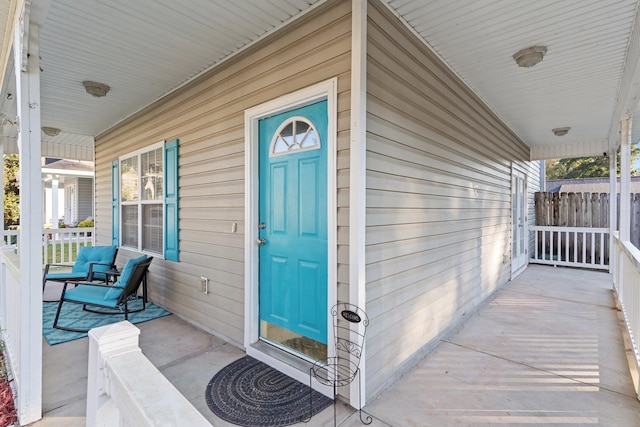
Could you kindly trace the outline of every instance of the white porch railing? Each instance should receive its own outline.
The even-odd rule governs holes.
[[[32,337],[21,337],[21,323],[24,319],[20,312],[21,303],[19,263],[19,258],[12,247],[3,245],[0,249],[0,323],[2,338],[5,344],[5,353],[14,382],[14,387],[18,392],[19,398],[25,391],[22,386],[23,379],[22,370],[26,355],[21,353],[21,349],[27,348],[19,340],[28,340]],[[21,406],[22,401],[18,398],[16,404],[18,416],[22,418],[27,410]],[[41,336],[33,338],[41,341]],[[29,366],[24,366],[24,369],[29,369]]]
[[[175,426],[206,427],[213,426],[191,404],[151,363],[142,353],[138,345],[140,330],[129,322],[122,322],[93,329],[89,333],[89,358],[86,423],[88,427],[100,426],[127,427]]]
[[[3,237],[3,241],[4,245],[16,245],[17,247],[18,241],[19,231],[17,230],[4,230]]]
[[[546,226],[531,226],[530,230],[534,237],[534,252],[529,260],[531,263],[608,270],[609,266],[609,228],[568,227]]]
[[[74,264],[75,256],[81,247],[87,245],[93,246],[95,235],[94,228],[60,228],[56,229],[43,229],[43,264],[52,263]]]
[[[95,232],[94,228],[65,228],[49,229],[43,228],[42,234],[43,250],[43,265],[50,263],[68,264],[72,265],[75,261],[77,253],[82,246],[95,244]],[[3,235],[3,240],[5,245],[12,245],[17,247],[19,243],[19,230],[4,230]]]
[[[640,399],[640,287],[640,250],[628,241],[621,241],[618,232],[614,234],[614,257],[617,261],[617,265],[614,269],[613,285],[616,296],[616,300],[623,315],[628,334],[625,340],[626,353],[635,390],[638,397]]]

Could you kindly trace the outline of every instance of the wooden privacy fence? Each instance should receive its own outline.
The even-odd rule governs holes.
[[[540,226],[583,227],[609,227],[609,193],[560,193],[538,192],[535,195],[535,225]]]
[[[604,233],[603,229],[609,229],[609,210],[610,202],[608,193],[559,193],[537,192],[535,196],[535,227],[531,230],[534,232],[535,248],[532,258],[533,262],[538,261],[542,263],[556,263],[560,265],[592,266],[596,268],[602,268],[609,264],[609,242],[608,233]],[[636,247],[640,247],[640,193],[630,194],[631,210],[630,214],[631,230],[630,240]],[[617,216],[619,220],[619,208]]]

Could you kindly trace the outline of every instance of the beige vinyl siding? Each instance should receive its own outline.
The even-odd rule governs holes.
[[[244,224],[244,184],[245,170],[244,113],[246,109],[327,79],[338,77],[338,191],[343,194],[348,186],[348,172],[342,171],[348,166],[349,80],[351,38],[351,8],[349,2],[329,2],[313,12],[269,37],[176,92],[171,94],[97,139],[96,148],[96,162],[97,230],[99,243],[111,242],[111,162],[123,154],[163,140],[179,139],[179,193],[180,262],[153,260],[150,277],[150,292],[152,300],[194,323],[239,345],[243,342],[244,302],[244,232],[249,225]],[[198,291],[200,275],[210,278],[210,293],[206,295]],[[345,197],[340,197],[339,211],[347,209]],[[232,223],[237,223],[237,233],[232,233]],[[122,250],[124,258],[133,255]],[[341,238],[340,245],[348,244]]]
[[[94,180],[91,178],[77,178],[77,193],[78,201],[77,206],[78,212],[78,216],[77,220],[79,222],[88,218],[93,218],[93,184]]]
[[[69,201],[69,195],[65,194],[73,189],[73,200],[72,204],[74,208],[71,218],[65,218],[65,223],[68,225],[74,225],[88,218],[93,218],[94,201],[93,196],[93,184],[94,180],[91,178],[74,177],[64,179],[65,197],[65,207],[64,212],[59,212],[59,216],[66,215]]]
[[[367,395],[373,396],[437,342],[437,338],[462,319],[510,277],[510,265],[504,262],[504,254],[510,254],[511,216],[511,169],[513,161],[527,164],[528,148],[443,64],[381,5],[375,1],[369,3],[367,81],[367,126],[366,307],[370,320],[366,349]]]

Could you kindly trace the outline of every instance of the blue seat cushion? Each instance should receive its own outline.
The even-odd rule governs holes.
[[[81,273],[67,272],[63,272],[61,273],[50,273],[45,276],[45,280],[62,281],[67,281],[82,280],[86,279],[86,274]]]
[[[119,278],[104,296],[104,299],[118,299],[122,293],[122,292],[135,268],[139,263],[144,261],[147,259],[147,255],[142,255],[142,256],[128,260],[123,269]]]
[[[91,286],[79,284],[79,285],[72,289],[66,291],[64,296],[65,300],[71,300],[77,302],[89,304],[94,304],[104,306],[109,306],[115,308],[117,307],[117,298],[113,299],[106,299],[105,294],[112,289],[104,287]]]

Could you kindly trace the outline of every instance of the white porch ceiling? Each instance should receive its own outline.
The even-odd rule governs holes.
[[[616,133],[617,118],[627,90],[638,91],[636,64],[638,55],[629,55],[630,39],[637,21],[639,0],[382,0],[416,32],[530,147],[578,147],[607,139]],[[91,146],[94,137],[149,104],[325,0],[111,0],[51,0],[47,10],[34,10],[34,16],[45,16],[40,29],[41,57],[42,125],[62,129],[61,135],[49,138],[52,143],[68,141]],[[532,68],[517,68],[512,56],[516,51],[534,45],[547,45],[548,51],[543,62]],[[111,90],[105,98],[94,98],[85,93],[82,83],[86,79],[110,85]],[[0,110],[15,116],[15,104],[4,96],[0,100]],[[562,138],[552,135],[551,128],[571,126],[569,134]],[[3,85],[4,93],[13,91],[10,66]],[[631,75],[627,89],[622,84],[624,72]],[[634,134],[634,141],[640,138],[639,123]],[[47,3],[32,1],[33,9]]]
[[[612,124],[618,125],[613,116],[617,102],[633,25],[636,19],[638,4],[637,0],[541,0],[531,1],[489,0],[463,1],[433,0],[422,2],[411,0],[390,0],[389,4],[467,83],[529,146],[566,145],[609,138]],[[531,68],[519,68],[511,55],[529,46],[546,46],[548,50],[542,62]],[[571,126],[567,136],[557,137],[552,132],[552,128]]]

